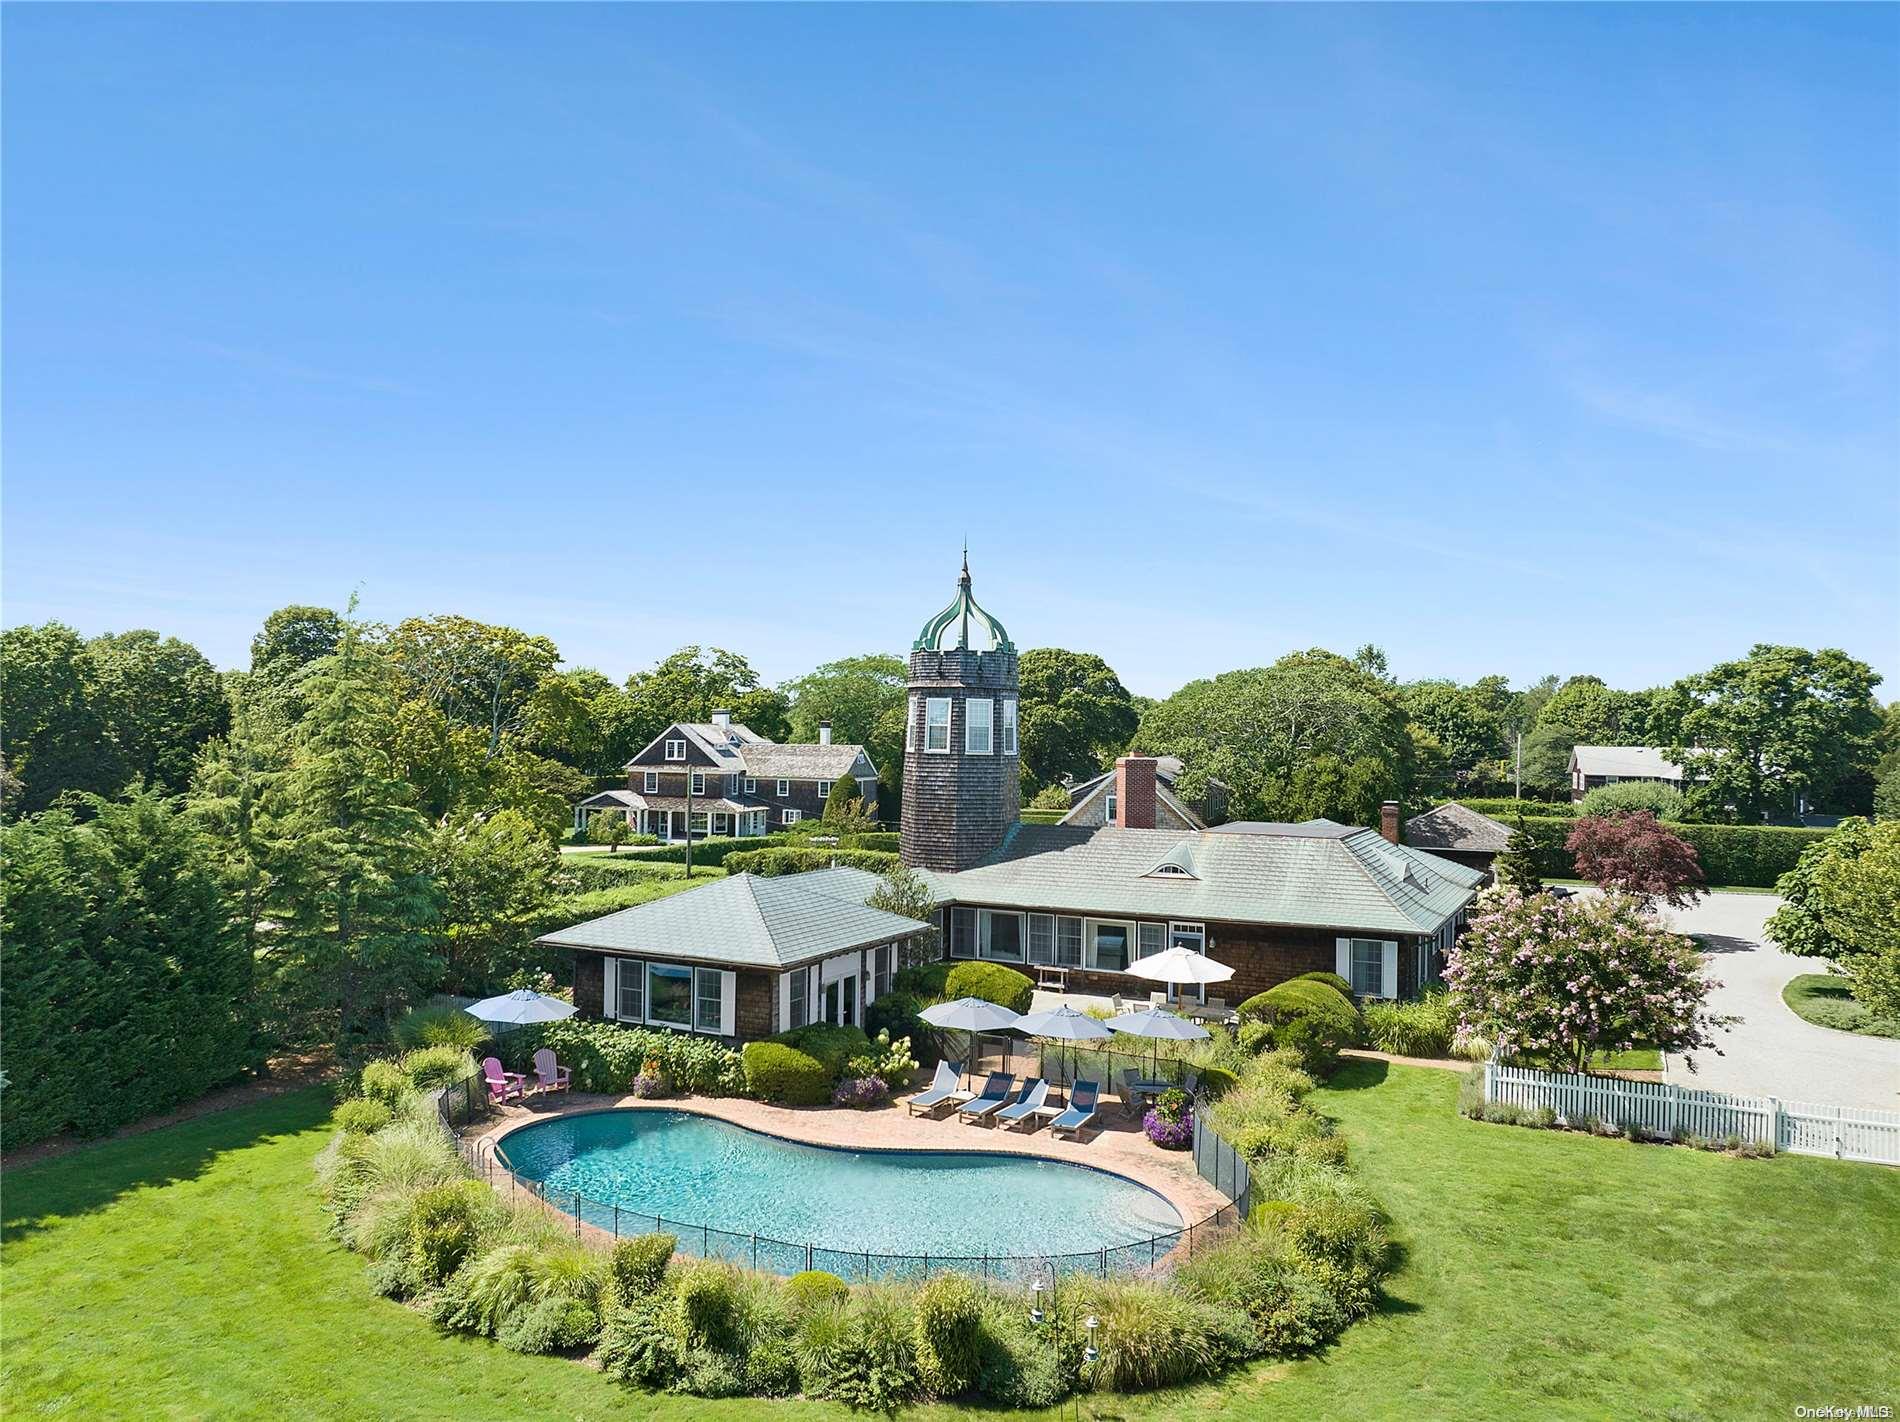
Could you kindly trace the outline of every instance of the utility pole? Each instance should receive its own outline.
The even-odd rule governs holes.
[[[1514,792],[1515,798],[1521,801],[1522,797],[1522,763],[1523,733],[1521,727],[1517,731],[1515,737],[1515,769]]]
[[[692,875],[692,860],[693,776],[689,762],[685,769],[685,790],[686,810],[685,833],[685,878],[689,881]]]

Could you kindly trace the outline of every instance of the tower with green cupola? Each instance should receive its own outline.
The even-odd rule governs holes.
[[[901,846],[903,862],[913,867],[952,873],[971,868],[995,849],[1020,817],[1020,787],[1017,652],[1001,623],[978,605],[973,596],[966,549],[955,598],[923,626],[910,651]]]

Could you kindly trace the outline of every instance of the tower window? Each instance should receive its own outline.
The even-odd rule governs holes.
[[[993,733],[994,701],[986,699],[969,699],[965,700],[966,722],[966,755],[990,755],[993,751]]]
[[[924,748],[927,753],[947,753],[950,748],[950,728],[951,702],[949,698],[926,697],[925,744]]]
[[[1015,698],[1008,698],[1001,701],[1002,730],[1002,753],[1006,755],[1018,755],[1018,739],[1017,718],[1018,704]]]
[[[905,752],[909,753],[915,750],[916,736],[917,704],[918,698],[913,693],[908,699],[905,741]]]

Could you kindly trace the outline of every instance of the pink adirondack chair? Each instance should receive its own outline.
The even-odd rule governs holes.
[[[570,1089],[570,1069],[560,1066],[553,1049],[541,1048],[534,1053],[533,1060],[535,1089],[543,1093]]]
[[[483,1060],[483,1070],[491,1104],[503,1104],[511,1100],[521,1100],[525,1093],[525,1077],[519,1073],[505,1071],[497,1057],[490,1056]]]

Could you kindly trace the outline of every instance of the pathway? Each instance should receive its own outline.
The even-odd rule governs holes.
[[[1711,972],[1722,984],[1711,996],[1713,1010],[1742,1018],[1729,1032],[1717,1034],[1722,1053],[1700,1052],[1693,1074],[1681,1056],[1665,1058],[1665,1079],[1682,1086],[1821,1104],[1900,1109],[1900,1041],[1863,1036],[1817,1026],[1798,1017],[1781,999],[1781,989],[1793,976],[1826,970],[1823,961],[1781,953],[1765,936],[1764,923],[1782,901],[1770,895],[1712,893],[1688,911],[1665,910],[1674,927],[1706,938]]]

